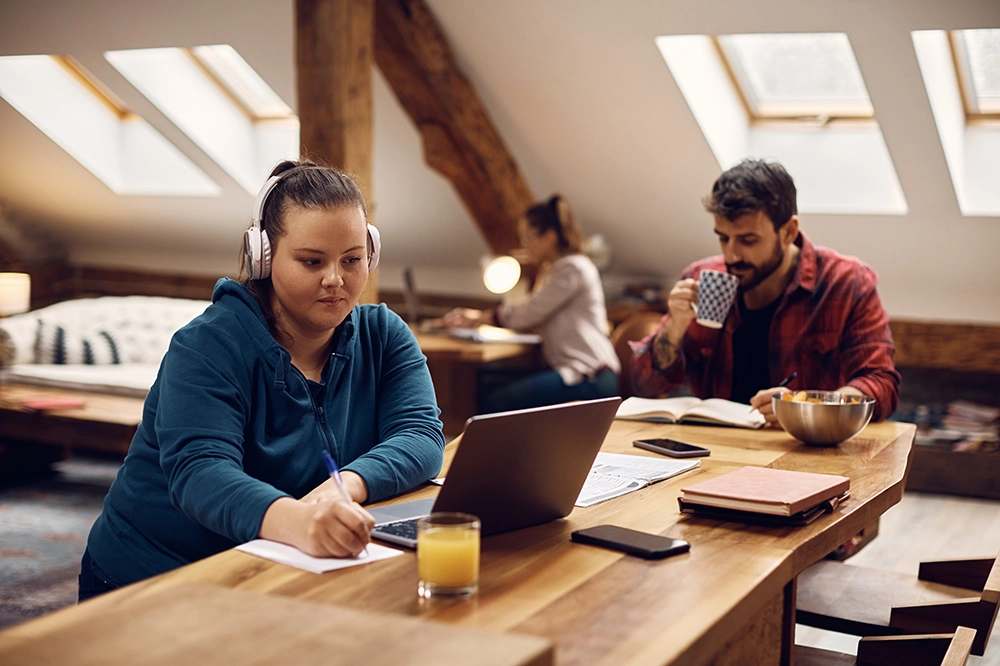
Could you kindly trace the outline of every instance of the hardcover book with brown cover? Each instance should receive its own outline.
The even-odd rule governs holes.
[[[688,505],[703,505],[778,515],[791,516],[839,495],[849,489],[850,479],[843,476],[747,466],[682,489],[684,503]]]

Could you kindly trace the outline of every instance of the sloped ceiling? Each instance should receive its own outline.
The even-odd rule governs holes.
[[[709,219],[699,202],[721,170],[652,40],[659,34],[844,31],[851,39],[911,212],[902,216],[804,215],[803,228],[814,241],[863,258],[880,271],[882,297],[892,316],[942,320],[1000,322],[1000,278],[993,259],[1000,247],[1000,218],[963,218],[957,204],[910,38],[910,30],[1000,27],[1000,4],[994,0],[843,0],[834,4],[789,0],[617,0],[428,0],[457,55],[538,197],[557,191],[567,195],[587,233],[603,233],[614,247],[615,261],[606,279],[612,286],[638,275],[669,284],[688,262],[717,251]],[[292,0],[105,1],[1,0],[0,5],[0,54],[67,53],[77,58],[224,188],[221,198],[117,197],[8,105],[0,101],[0,201],[11,218],[37,227],[67,246],[73,259],[82,263],[207,273],[232,273],[241,230],[247,225],[251,198],[104,61],[103,52],[111,49],[229,43],[289,102],[294,105]],[[482,293],[475,273],[486,246],[448,183],[423,166],[417,134],[380,76],[376,74],[374,208],[386,244],[382,284],[392,286],[402,265],[415,265],[418,283],[426,290]]]

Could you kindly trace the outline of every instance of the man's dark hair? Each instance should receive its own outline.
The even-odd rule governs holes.
[[[792,179],[783,166],[775,162],[748,159],[724,172],[714,183],[711,194],[702,199],[706,211],[733,221],[740,217],[763,210],[772,222],[776,232],[797,212],[796,189]]]

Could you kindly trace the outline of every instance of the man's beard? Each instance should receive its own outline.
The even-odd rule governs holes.
[[[781,246],[780,240],[776,239],[773,253],[766,262],[759,267],[745,262],[739,262],[731,264],[726,264],[727,270],[730,274],[735,270],[750,270],[745,276],[740,276],[737,292],[742,294],[754,288],[769,277],[781,266],[785,253]]]

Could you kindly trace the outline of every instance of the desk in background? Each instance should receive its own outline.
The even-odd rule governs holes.
[[[144,398],[119,396],[76,390],[3,383],[0,388],[0,438],[23,446],[34,445],[70,449],[75,448],[116,453],[124,457],[142,417]],[[81,399],[85,403],[83,407],[57,409],[46,411],[32,411],[22,406],[21,401],[30,398],[60,399],[64,398]]]
[[[916,426],[890,422],[869,425],[858,437],[836,448],[808,448],[783,432],[616,422],[605,442],[604,451],[647,455],[630,445],[638,437],[671,437],[711,448],[700,469],[589,508],[576,508],[567,519],[483,539],[480,593],[470,601],[418,600],[416,558],[412,554],[318,576],[232,550],[0,633],[0,653],[39,641],[55,641],[77,623],[185,582],[208,583],[249,592],[450,623],[458,626],[538,635],[555,643],[557,664],[605,664],[609,666],[789,664],[794,635],[795,579],[798,574],[871,523],[901,498]],[[679,515],[676,499],[681,488],[747,464],[850,476],[852,497],[834,513],[800,528],[759,527]],[[571,530],[609,523],[688,540],[691,552],[656,562],[569,542]],[[399,500],[433,496],[438,489],[428,485]],[[217,662],[227,661],[227,647],[220,642]],[[446,460],[453,454],[455,444],[449,445]]]
[[[414,333],[428,363],[446,436],[452,437],[461,433],[468,418],[476,414],[478,397],[478,373],[483,370],[523,368],[541,368],[540,345],[534,344],[500,342],[478,343],[454,338],[445,334]]]

